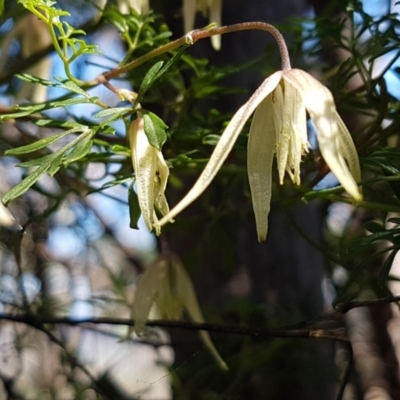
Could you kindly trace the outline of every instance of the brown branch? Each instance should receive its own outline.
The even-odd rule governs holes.
[[[307,320],[285,327],[285,329],[299,329],[305,327],[315,326],[325,322],[338,320],[343,317],[346,313],[355,308],[366,307],[373,307],[378,306],[383,304],[387,304],[396,302],[400,302],[400,296],[395,296],[388,298],[381,298],[365,300],[357,301],[352,301],[344,303],[339,303],[333,308],[327,311],[322,313],[316,317],[312,319]]]
[[[150,327],[155,327],[172,328],[220,333],[224,333],[250,336],[256,338],[312,338],[333,340],[348,343],[348,340],[345,329],[341,328],[329,329],[266,329],[235,326],[206,323],[198,323],[186,321],[160,320],[148,321],[146,325]],[[92,318],[76,320],[72,320],[67,317],[39,317],[31,315],[17,314],[0,314],[0,320],[6,320],[26,324],[37,328],[42,326],[42,324],[65,324],[73,326],[78,325],[82,326],[94,324],[122,325],[129,326],[134,326],[135,322],[131,319],[119,318]]]
[[[400,301],[400,296],[396,296],[391,298],[382,298],[359,301],[355,301],[339,304],[333,309],[323,313],[319,316],[312,320],[305,321],[295,325],[278,329],[267,329],[206,323],[200,323],[185,321],[163,320],[158,320],[148,321],[146,325],[150,327],[158,327],[182,329],[199,331],[201,330],[218,333],[223,333],[250,336],[257,338],[311,338],[328,339],[347,343],[349,342],[345,328],[321,329],[296,329],[298,326],[311,325],[338,319],[351,310],[355,308],[366,307],[371,307]],[[109,318],[101,317],[76,320],[72,320],[67,317],[39,317],[31,315],[21,314],[5,314],[0,314],[0,320],[5,320],[17,322],[37,327],[43,324],[65,324],[73,326],[76,325],[85,326],[83,325],[100,324],[134,326],[135,321],[131,319],[119,318]]]

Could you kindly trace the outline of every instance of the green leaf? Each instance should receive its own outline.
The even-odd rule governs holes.
[[[4,12],[4,0],[0,0],[0,16],[3,16]]]
[[[186,45],[179,48],[179,49],[170,60],[166,63],[163,68],[164,61],[161,61],[155,64],[147,73],[143,80],[136,100],[136,104],[140,103],[140,102],[144,95],[156,81],[168,71],[180,58],[183,54],[185,50],[190,46]]]
[[[48,102],[34,105],[24,106],[16,106],[15,109],[16,111],[14,113],[6,114],[0,116],[0,122],[6,121],[10,119],[15,119],[23,117],[49,109],[52,109],[60,107],[65,107],[71,105],[87,103],[93,103],[99,98],[95,97],[91,97],[90,99],[81,97],[76,97],[78,98],[73,98],[57,101]]]
[[[211,134],[204,136],[202,140],[202,144],[208,144],[206,145],[216,146],[216,145],[220,139],[221,136],[219,135],[214,134]]]
[[[398,218],[392,217],[394,218],[390,218],[386,221],[388,222],[400,225],[400,218]]]
[[[151,112],[147,112],[143,114],[144,128],[145,132],[150,144],[154,147],[160,151],[167,138],[166,131],[168,127],[163,120],[158,117],[158,116]]]
[[[388,279],[391,267],[393,263],[395,257],[399,249],[397,248],[391,252],[389,256],[388,256],[383,264],[380,269],[378,279],[378,286],[383,287],[386,283]]]
[[[183,45],[185,46],[181,46],[174,55],[157,74],[154,79],[153,83],[168,71],[181,57],[188,47],[190,47],[190,45]]]
[[[48,119],[39,119],[41,120],[33,121],[37,126],[46,127],[50,127],[71,128],[78,128],[82,131],[86,130],[88,127],[85,125],[83,125],[74,121],[51,120]]]
[[[141,211],[140,208],[137,194],[134,190],[132,185],[130,185],[128,195],[129,212],[130,218],[130,228],[133,229],[139,229],[138,225],[138,221],[141,215]]]
[[[71,92],[73,92],[81,95],[87,98],[91,98],[92,96],[84,90],[79,87],[75,82],[69,80],[65,80],[65,78],[55,77],[55,79],[61,83],[57,87],[63,88]]]
[[[61,166],[63,158],[64,155],[67,150],[65,147],[62,149],[60,149],[60,151],[53,154],[53,157],[52,157],[50,166],[47,172],[49,176],[54,176],[59,170]]]
[[[89,135],[81,140],[71,151],[63,160],[64,165],[65,164],[69,164],[78,160],[84,157],[88,154],[91,149],[93,145],[93,135]]]
[[[10,190],[2,197],[2,201],[5,206],[12,200],[18,197],[27,191],[40,177],[44,173],[50,168],[50,164],[44,163],[17,185]]]
[[[398,199],[400,199],[400,174],[399,172],[395,173],[392,173],[392,172],[385,169],[382,169],[383,174],[386,176],[394,176],[399,178],[399,181],[388,181],[388,183],[391,189],[397,198]]]
[[[383,225],[378,223],[374,221],[369,221],[364,224],[365,229],[372,233],[382,232],[386,231],[386,229]]]
[[[15,74],[15,78],[16,77],[21,80],[26,82],[38,84],[45,86],[48,86],[55,87],[59,85],[55,82],[38,77],[27,73],[21,73],[19,74]]]
[[[400,233],[400,229],[393,229],[391,230],[387,230],[380,232],[374,233],[365,237],[359,241],[357,242],[356,246],[368,246],[372,244],[372,243],[376,241],[385,240],[392,241],[393,238],[395,234],[399,234]]]
[[[104,184],[99,188],[91,190],[88,194],[97,193],[112,187],[126,183],[132,180],[132,178],[131,176],[127,177],[125,176],[123,177],[118,177],[118,178],[108,182]]]
[[[6,150],[4,155],[20,155],[29,153],[37,151],[42,149],[46,147],[71,133],[76,132],[82,130],[79,128],[75,128],[65,132],[41,139],[31,144],[13,149]]]
[[[142,98],[145,92],[147,92],[151,86],[152,86],[156,79],[158,73],[162,67],[164,63],[163,61],[159,61],[151,67],[143,79],[141,86],[139,91],[138,98]]]
[[[88,129],[65,146],[53,153],[37,159],[18,164],[21,167],[25,167],[38,166],[33,173],[29,174],[24,180],[5,194],[2,200],[5,205],[10,201],[21,195],[25,192],[38,180],[41,175],[47,171],[50,176],[52,176],[59,170],[63,160],[64,155],[71,149],[78,145],[82,140],[84,143],[87,137],[91,138],[94,134],[94,131]],[[81,145],[81,153],[89,144]]]
[[[114,120],[120,119],[123,115],[132,111],[132,107],[119,107],[115,108],[111,108],[103,110],[102,110],[94,115],[94,118],[102,118],[109,117],[111,118],[107,120],[107,124],[108,123]]]
[[[49,166],[51,162],[51,160],[54,156],[54,154],[49,154],[42,157],[35,159],[23,162],[16,164],[17,167],[28,168],[43,165],[41,164],[48,162],[50,159]]]

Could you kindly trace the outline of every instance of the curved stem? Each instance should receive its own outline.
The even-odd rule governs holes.
[[[178,39],[151,51],[150,52],[123,66],[114,69],[102,75],[102,78],[107,80],[114,78],[139,66],[151,59],[165,53],[184,45],[193,44],[199,40],[217,35],[248,30],[261,30],[269,32],[274,38],[278,45],[282,62],[282,70],[287,70],[291,69],[290,59],[286,43],[282,35],[277,28],[267,23],[261,22],[247,22],[209,29],[201,29],[192,31]],[[93,86],[99,84],[99,78],[87,83],[85,86]]]
[[[209,30],[195,30],[187,35],[190,35],[194,42],[200,39],[220,34],[224,34],[229,33],[247,30],[261,30],[266,31],[272,35],[277,43],[280,52],[281,60],[282,70],[290,70],[291,68],[290,59],[286,43],[282,35],[278,29],[271,25],[267,23],[263,22],[245,22],[232,25],[214,28]]]

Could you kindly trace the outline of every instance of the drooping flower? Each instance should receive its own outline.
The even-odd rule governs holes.
[[[183,5],[184,26],[184,30],[186,33],[190,31],[194,28],[195,24],[196,11],[201,11],[204,16],[208,18],[211,23],[215,23],[217,26],[221,26],[222,4],[222,0],[184,0]],[[220,50],[221,46],[221,40],[220,35],[215,35],[217,36],[212,36],[211,41],[213,46],[215,50]]]
[[[282,184],[285,170],[295,184],[300,184],[300,164],[302,155],[308,150],[306,115],[307,111],[315,126],[320,151],[326,163],[343,187],[356,202],[361,200],[362,196],[357,184],[361,177],[359,162],[356,150],[350,134],[337,112],[332,94],[326,87],[306,72],[294,68],[276,72],[266,79],[247,102],[237,111],[223,133],[212,154],[208,163],[196,183],[186,196],[166,215],[158,222],[161,226],[172,219],[202,194],[212,181],[227,157],[246,122],[255,111],[249,134],[248,151],[248,173],[259,241],[265,240],[268,229],[268,215],[270,210],[272,175],[273,157],[276,152],[280,184]]]
[[[131,311],[131,316],[135,323],[134,327],[128,329],[128,336],[134,331],[139,335],[143,332],[153,305],[156,305],[157,315],[161,318],[165,318],[173,320],[181,320],[184,310],[193,322],[204,323],[204,318],[198,302],[193,284],[181,261],[175,256],[171,254],[169,257],[161,257],[152,265],[147,268],[137,285],[134,302]],[[198,331],[205,346],[215,359],[222,370],[228,370],[229,368],[216,349],[207,331]]]
[[[153,228],[158,236],[160,233],[160,227],[156,211],[157,210],[163,215],[168,214],[169,210],[168,204],[164,193],[165,191],[169,174],[169,169],[160,150],[150,144],[144,129],[144,123],[143,118],[139,117],[131,123],[129,135],[133,167],[135,172],[136,186],[139,204],[143,218],[150,232]]]

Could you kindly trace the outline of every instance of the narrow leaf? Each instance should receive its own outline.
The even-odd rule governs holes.
[[[79,129],[75,128],[68,131],[48,137],[39,140],[31,144],[13,149],[6,150],[4,155],[20,155],[29,153],[37,151],[42,149],[46,147],[71,133],[78,131]]]
[[[119,107],[115,108],[111,108],[103,110],[99,112],[94,115],[94,118],[102,118],[111,116],[113,121],[113,119],[119,119],[122,115],[131,111],[133,111],[131,107]]]
[[[364,224],[364,228],[368,230],[369,232],[374,233],[382,232],[386,231],[386,229],[383,225],[378,223],[374,221],[369,221]]]
[[[138,97],[142,98],[145,92],[147,92],[149,89],[153,84],[154,83],[158,73],[162,67],[164,63],[163,61],[159,61],[150,68],[143,79],[138,96]]]
[[[47,171],[50,166],[47,164],[43,164],[38,167],[35,171],[30,174],[22,181],[17,185],[10,190],[2,197],[2,201],[5,206],[12,200],[18,197],[27,191],[40,177],[43,173]]]
[[[141,211],[137,194],[134,190],[132,185],[130,185],[128,195],[129,212],[130,218],[130,228],[133,229],[139,229],[138,225],[138,221],[141,215]]]
[[[386,283],[388,279],[390,271],[391,268],[395,257],[396,256],[399,249],[398,248],[394,250],[393,250],[387,258],[381,267],[379,272],[378,281],[378,286],[383,287]]]
[[[88,154],[91,149],[93,145],[93,135],[89,135],[89,136],[84,137],[73,149],[63,160],[64,165],[65,164],[69,164],[78,160],[84,157]]]
[[[91,98],[92,96],[84,90],[80,88],[77,84],[71,81],[67,81],[63,78],[57,77],[55,77],[56,80],[60,82],[60,83],[59,87],[67,90],[81,95],[87,98]]]

